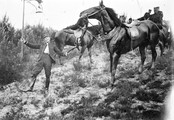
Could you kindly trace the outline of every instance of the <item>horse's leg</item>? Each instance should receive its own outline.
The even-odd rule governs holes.
[[[56,44],[58,48],[60,53],[63,54],[63,52],[62,52],[64,48],[64,44]],[[61,55],[59,55],[59,61],[60,65],[63,65],[61,58]]]
[[[93,63],[92,58],[91,52],[92,46],[91,46],[89,47],[88,48],[88,53],[91,65]]]
[[[152,62],[150,67],[149,66],[149,70],[151,68],[154,69],[155,67],[155,62],[157,55],[156,49],[154,43],[152,46],[151,44],[152,57]]]
[[[58,57],[59,59],[59,64],[62,65],[63,65],[60,54]]]
[[[111,87],[113,88],[115,81],[116,80],[115,77],[117,67],[120,56],[121,55],[119,55],[115,53],[113,55],[112,66],[111,70],[112,68],[111,76]]]
[[[79,57],[79,61],[80,61],[82,56],[84,52],[87,47],[85,44],[83,47],[82,45],[81,52]]]
[[[139,49],[141,57],[141,63],[139,67],[139,73],[142,73],[143,69],[144,62],[146,58],[145,51],[145,45],[144,47],[143,45],[139,47]]]
[[[164,46],[162,41],[160,39],[159,41],[159,45],[161,53],[160,56],[162,56],[164,51]]]
[[[111,53],[110,54],[110,71],[112,74],[112,65],[113,57]]]

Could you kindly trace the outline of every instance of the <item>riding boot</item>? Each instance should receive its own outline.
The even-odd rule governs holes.
[[[80,51],[79,46],[79,38],[77,38],[76,41],[76,46],[79,51]]]

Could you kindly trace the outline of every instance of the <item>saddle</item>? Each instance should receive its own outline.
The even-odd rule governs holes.
[[[83,35],[84,35],[86,30],[83,28],[79,28],[75,30],[69,29],[64,29],[64,33],[65,32],[69,34],[75,34],[73,35],[77,38],[76,39],[83,37]]]
[[[74,34],[76,38],[80,38],[83,34],[83,30],[79,29],[75,30],[74,29]]]
[[[128,28],[127,29],[129,37],[130,35],[131,40],[133,40],[138,39],[139,35],[139,31],[137,27],[138,26],[133,26]]]
[[[138,21],[132,21],[132,23],[131,24],[125,23],[124,24],[129,28],[130,28],[134,26],[139,26],[140,24],[140,22]]]

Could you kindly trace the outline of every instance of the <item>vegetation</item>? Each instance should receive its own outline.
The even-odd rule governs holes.
[[[54,120],[94,120],[98,119],[105,120],[159,120],[163,112],[164,101],[172,81],[172,70],[173,72],[172,63],[174,60],[172,56],[173,52],[172,50],[167,50],[165,55],[157,58],[155,70],[144,70],[142,74],[138,74],[137,68],[140,61],[139,54],[137,51],[127,53],[121,57],[119,62],[116,76],[117,80],[113,90],[109,89],[110,79],[110,67],[109,54],[106,48],[106,45],[102,43],[96,43],[92,51],[92,58],[94,63],[90,65],[88,57],[86,52],[83,59],[79,62],[78,59],[79,52],[75,50],[67,57],[63,58],[64,66],[57,64],[53,67],[49,92],[47,96],[44,95],[41,88],[45,83],[45,77],[43,73],[39,75],[34,88],[34,92],[29,92],[27,93],[18,91],[18,90],[14,81],[20,81],[21,83],[28,79],[28,74],[31,70],[34,64],[38,51],[24,47],[24,60],[20,61],[19,53],[21,48],[20,47],[19,40],[21,35],[19,30],[15,30],[9,22],[7,17],[5,16],[0,22],[1,31],[0,32],[0,74],[0,85],[4,87],[4,89],[0,89],[0,119],[5,120],[41,120],[45,119]],[[25,28],[25,37],[29,42],[38,43],[42,42],[45,33],[50,35],[54,30],[45,28],[41,24],[34,26],[27,25]],[[149,53],[147,53],[146,67],[151,60]],[[2,25],[8,26],[8,31],[4,33],[4,28]],[[66,50],[70,48],[67,47]]]

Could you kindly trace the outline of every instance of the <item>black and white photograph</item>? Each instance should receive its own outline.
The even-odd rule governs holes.
[[[174,40],[173,36],[174,26],[174,12],[173,0],[0,0],[0,120],[174,120]]]

